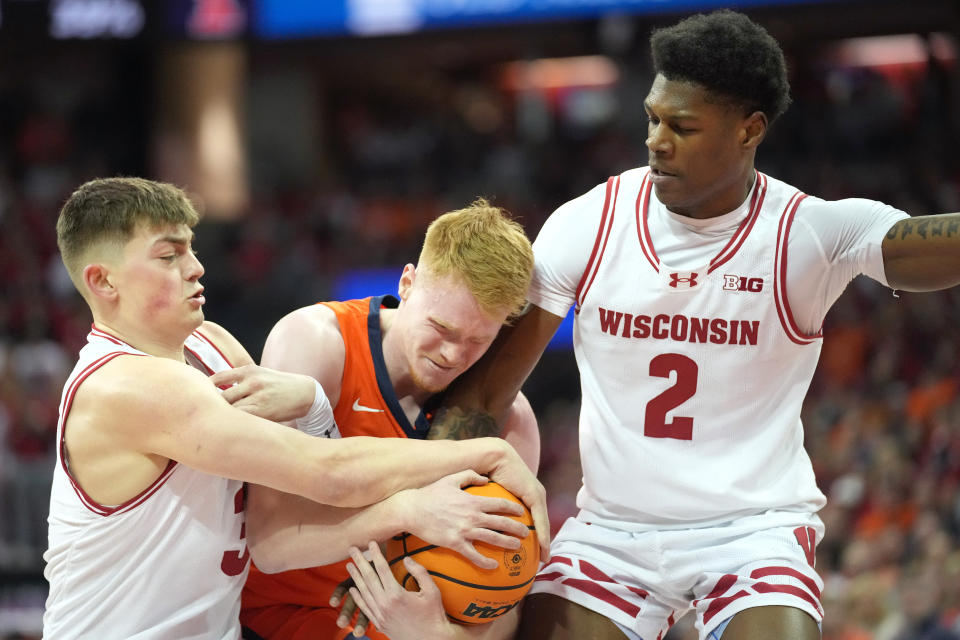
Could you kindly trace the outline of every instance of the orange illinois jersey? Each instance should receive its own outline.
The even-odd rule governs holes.
[[[421,413],[412,424],[405,415],[391,383],[383,357],[380,312],[381,308],[394,308],[400,303],[393,296],[379,296],[358,300],[322,303],[336,313],[345,348],[344,367],[340,394],[334,406],[334,415],[342,437],[360,436],[425,438],[429,427],[426,415]],[[329,597],[336,586],[348,577],[345,561],[333,565],[264,575],[253,565],[243,592],[241,619],[243,626],[268,639],[333,638],[346,636],[335,624],[338,611],[328,605]],[[386,640],[386,636],[371,629],[366,633],[372,640]]]

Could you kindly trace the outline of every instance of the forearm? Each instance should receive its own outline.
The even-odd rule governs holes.
[[[320,502],[342,507],[359,507],[375,503],[403,489],[421,487],[449,474],[468,469],[485,474],[499,467],[513,453],[508,444],[496,438],[478,438],[468,442],[446,441],[426,442],[401,438],[352,437],[339,440],[322,440],[325,450],[318,458],[316,472],[311,476],[314,480],[313,495],[306,496]]]
[[[283,493],[258,485],[250,485],[247,502],[248,539],[252,556],[260,570],[269,573],[334,563],[347,558],[349,546],[363,547],[371,540],[384,540],[405,530],[404,513],[397,495],[364,508],[342,508],[322,505],[298,496]]]
[[[892,227],[885,238],[882,246],[886,276],[891,287],[907,291],[929,291],[943,289],[960,284],[960,212],[930,216],[920,216],[901,220]]]
[[[461,439],[485,436],[501,436],[502,427],[523,384],[535,366],[563,318],[534,306],[512,326],[504,327],[485,355],[469,370],[456,379],[446,393],[442,405],[431,424],[429,439]]]

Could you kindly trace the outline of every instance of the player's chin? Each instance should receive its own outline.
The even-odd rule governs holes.
[[[673,204],[677,204],[678,199],[682,192],[679,188],[679,181],[673,180],[665,184],[654,184],[654,191],[657,198],[661,203],[668,207]]]
[[[456,374],[442,373],[435,371],[428,371],[414,372],[414,381],[417,387],[429,393],[434,394],[441,392],[447,388],[456,376]]]

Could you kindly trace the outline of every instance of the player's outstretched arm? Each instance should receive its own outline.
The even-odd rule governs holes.
[[[938,215],[913,217],[899,221],[891,228],[882,243],[882,248],[885,272],[889,285],[893,288],[908,291],[929,291],[943,289],[960,284],[960,212]]]
[[[432,544],[451,548],[481,567],[492,570],[498,562],[479,553],[472,544],[477,541],[511,549],[520,547],[520,538],[529,534],[528,528],[507,515],[522,515],[522,507],[508,500],[473,495],[462,490],[465,486],[485,484],[487,479],[472,471],[464,471],[441,479],[422,488],[401,491],[378,503],[361,509],[343,509],[319,504],[301,497],[276,491],[259,485],[249,485],[246,510],[248,542],[257,566],[268,573],[328,564],[345,559],[351,546],[361,546],[372,540],[382,541],[401,532],[410,532]]]
[[[83,384],[77,398],[99,409],[94,413],[103,432],[124,449],[174,460],[209,473],[261,484],[328,504],[346,507],[366,506],[404,489],[422,486],[451,473],[470,468],[503,484],[546,517],[544,490],[513,449],[499,438],[486,438],[468,442],[429,442],[361,437],[336,440],[314,438],[232,408],[201,372],[172,360],[121,355],[96,372],[97,384]]]
[[[504,640],[512,638],[518,623],[518,606],[493,622],[475,626],[458,625],[448,621],[442,605],[440,593],[426,569],[409,557],[404,558],[405,567],[417,581],[420,591],[408,591],[396,581],[377,543],[370,543],[367,548],[371,562],[366,561],[358,548],[351,549],[351,562],[346,566],[355,583],[350,592],[357,604],[378,629],[394,640],[420,640],[427,638],[438,640]]]

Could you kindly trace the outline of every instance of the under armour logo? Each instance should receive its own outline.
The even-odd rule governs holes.
[[[680,287],[681,283],[687,288],[691,288],[697,285],[698,272],[690,272],[688,276],[682,277],[680,273],[669,273],[670,279],[669,286],[676,288]]]

